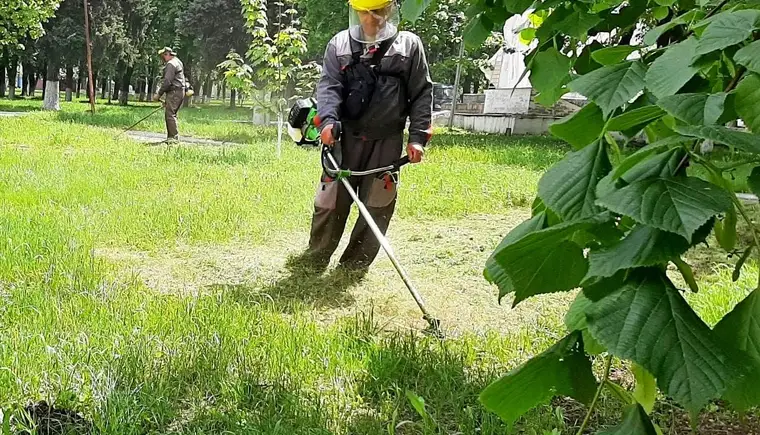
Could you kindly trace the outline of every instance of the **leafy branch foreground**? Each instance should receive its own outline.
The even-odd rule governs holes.
[[[738,167],[754,166],[748,184],[753,191],[760,192],[760,33],[760,6],[757,2],[672,0],[512,1],[496,4],[476,0],[470,10],[472,20],[465,37],[478,44],[488,32],[501,26],[507,17],[533,7],[531,23],[537,28],[523,30],[522,36],[536,41],[526,61],[540,102],[551,105],[569,90],[585,95],[590,101],[581,111],[555,124],[551,131],[576,149],[546,172],[541,180],[531,218],[509,233],[487,262],[485,276],[499,287],[501,297],[514,292],[513,305],[539,294],[583,289],[567,314],[566,325],[571,332],[559,342],[487,388],[480,397],[485,406],[510,423],[554,395],[571,396],[593,408],[601,388],[609,386],[628,406],[621,424],[605,434],[655,434],[661,431],[649,418],[657,392],[652,383],[695,416],[712,400],[722,398],[742,412],[760,403],[760,289],[756,289],[711,329],[691,308],[666,272],[672,263],[693,292],[698,291],[690,266],[680,257],[713,233],[722,249],[741,258],[734,274],[735,281],[752,250],[760,258],[758,230],[725,178]],[[603,379],[600,386],[592,372],[590,356],[605,355],[633,362],[637,388],[633,395]],[[613,131],[630,138],[644,133],[650,144],[624,159]],[[737,163],[723,168],[709,151],[715,144],[728,146],[741,157]],[[749,246],[737,246],[737,218],[745,219],[752,236]],[[687,167],[697,165],[707,175],[704,179],[687,175]],[[741,119],[749,132],[727,126]]]

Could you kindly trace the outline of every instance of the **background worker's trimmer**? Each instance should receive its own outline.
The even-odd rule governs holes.
[[[377,226],[370,213],[349,182],[349,178],[353,176],[365,176],[384,173],[395,174],[405,165],[409,163],[409,159],[406,155],[391,165],[364,171],[354,171],[342,169],[333,155],[329,146],[322,145],[322,168],[328,176],[336,180],[340,180],[354,202],[378,241],[411,294],[422,313],[429,326],[426,331],[438,337],[443,337],[439,320],[430,314],[420,294],[409,276],[399,262],[388,240]],[[297,101],[291,110],[288,121],[291,127],[291,136],[300,146],[306,142],[316,144],[321,142],[318,128],[315,124],[316,112],[316,101],[311,99]],[[341,124],[336,122],[333,126],[333,135],[336,141],[340,139],[341,133]]]
[[[117,136],[117,137],[122,135],[128,132],[141,123],[156,113],[164,108],[163,104],[162,104],[154,110],[150,112],[150,113],[133,124],[121,132]]]

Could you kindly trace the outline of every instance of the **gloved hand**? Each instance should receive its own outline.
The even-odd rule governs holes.
[[[335,139],[333,134],[333,130],[334,124],[329,124],[322,129],[321,134],[321,140],[323,144],[329,146],[327,147],[331,147],[335,144]]]
[[[154,94],[153,97],[152,96],[154,102],[156,102],[160,101],[160,96],[158,94]]]
[[[424,154],[424,148],[421,144],[417,143],[409,143],[407,146],[407,154],[411,163],[418,163],[422,161]]]

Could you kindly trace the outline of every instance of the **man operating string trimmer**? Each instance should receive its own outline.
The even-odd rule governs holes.
[[[406,120],[410,120],[407,154],[412,164],[422,161],[425,145],[431,136],[432,82],[421,39],[412,33],[398,31],[398,10],[393,0],[350,0],[349,29],[338,33],[329,43],[326,50],[321,78],[317,88],[318,118],[322,143],[332,147],[332,154],[337,157],[342,168],[358,171],[391,165],[399,159],[402,153]],[[315,200],[310,240],[305,259],[324,271],[338,245],[344,230],[352,202],[351,196],[335,179],[323,173]],[[386,173],[379,176],[350,177],[350,183],[384,235],[387,230],[396,205],[397,178]],[[381,245],[364,218],[360,217],[353,230],[349,244],[339,261],[342,267],[365,271],[377,255]]]
[[[185,96],[192,96],[192,90],[189,88],[185,79],[183,64],[172,49],[168,47],[164,47],[158,53],[166,64],[164,71],[164,76],[162,84],[158,91],[153,97],[153,101],[159,101],[163,95],[167,95],[163,103],[165,111],[165,120],[167,131],[167,142],[178,141],[179,137],[177,114],[183,103]]]

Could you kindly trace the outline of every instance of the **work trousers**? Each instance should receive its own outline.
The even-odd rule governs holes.
[[[352,204],[352,199],[341,181],[331,179],[324,173],[319,184],[314,204],[314,211],[308,252],[313,260],[326,265],[337,247],[343,234]],[[335,153],[340,155],[341,168],[355,171],[360,171],[390,165],[400,158],[403,145],[403,134],[399,133],[397,137],[379,140],[367,140],[351,135],[345,134]],[[387,231],[395,209],[397,194],[397,174],[380,174],[360,177],[352,177],[348,180],[383,234]],[[340,264],[351,267],[367,267],[373,262],[379,251],[380,245],[363,216],[360,216],[353,229],[349,243],[340,260]]]
[[[177,140],[179,137],[177,114],[183,104],[184,98],[184,92],[180,89],[174,89],[166,93],[165,108],[165,120],[167,132],[167,138]]]

